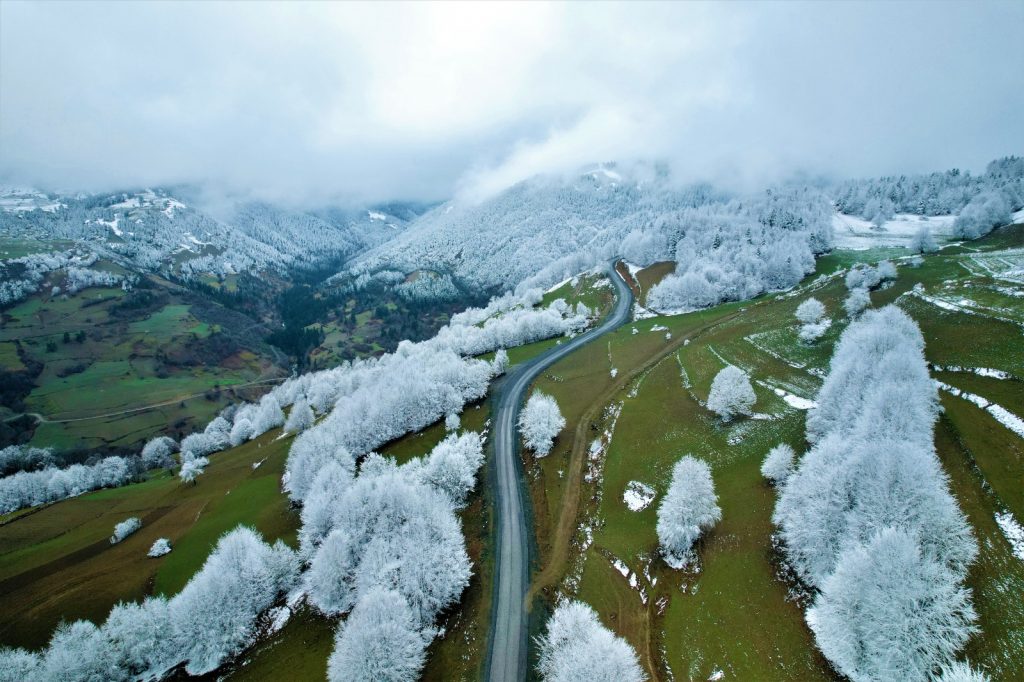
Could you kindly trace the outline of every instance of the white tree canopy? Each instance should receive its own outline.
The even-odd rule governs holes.
[[[825,306],[818,299],[811,297],[802,302],[797,308],[795,312],[796,317],[802,324],[815,324],[825,316]]]
[[[328,661],[328,681],[333,682],[373,681],[386,682],[413,682],[418,679],[426,658],[426,649],[429,639],[426,633],[421,632],[408,604],[398,592],[375,586],[362,596],[349,616],[336,633],[334,649]]]
[[[636,653],[624,639],[616,636],[601,624],[594,610],[582,602],[570,601],[559,605],[548,621],[546,631],[538,640],[540,651],[538,669],[544,682],[641,682],[647,679],[641,667]]]
[[[544,457],[550,452],[554,439],[566,423],[554,398],[539,390],[535,390],[520,413],[519,426],[526,446],[535,452],[538,457]]]
[[[761,473],[768,481],[777,486],[783,486],[793,470],[795,454],[792,447],[787,444],[783,443],[772,448],[767,454],[761,468]]]
[[[866,545],[857,545],[847,550],[839,560],[837,569],[823,584],[821,593],[807,613],[807,620],[822,651],[838,670],[855,682],[873,682],[879,680],[904,680],[908,682],[926,682],[937,667],[950,663],[956,653],[976,630],[973,624],[976,616],[968,593],[946,567],[924,556],[912,534],[886,527],[871,538]]]
[[[750,414],[752,408],[756,401],[756,395],[748,377],[743,371],[732,365],[728,365],[715,376],[708,396],[707,407],[718,415],[725,421],[729,421],[737,416]]]
[[[721,510],[718,505],[710,470],[707,463],[688,455],[680,459],[673,468],[672,481],[658,508],[657,534],[666,563],[675,568],[679,568],[685,564],[692,546],[699,536],[721,519]]]

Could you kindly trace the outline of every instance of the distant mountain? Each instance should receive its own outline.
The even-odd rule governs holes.
[[[86,242],[95,252],[123,259],[141,270],[167,272],[186,277],[202,273],[223,275],[246,271],[274,270],[282,273],[294,268],[308,268],[347,259],[398,236],[425,208],[411,203],[359,209],[329,207],[313,211],[303,211],[250,202],[232,205],[227,211],[219,210],[216,216],[183,197],[188,195],[159,188],[108,194],[49,194],[30,189],[8,188],[0,190],[0,231],[9,237]]]

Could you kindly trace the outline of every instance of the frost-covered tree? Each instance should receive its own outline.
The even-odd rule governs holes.
[[[775,486],[783,486],[793,470],[795,454],[791,446],[782,443],[769,450],[762,464],[761,469],[762,476]]]
[[[881,260],[876,267],[876,271],[880,282],[889,282],[894,280],[899,276],[895,265],[892,261],[886,260]]]
[[[499,348],[496,352],[492,364],[492,371],[495,376],[503,375],[507,370],[509,363],[509,358],[507,352],[504,348]]]
[[[257,616],[272,605],[279,594],[294,585],[298,572],[298,561],[294,553],[280,541],[271,546],[263,542],[254,531],[246,527],[240,527],[222,537],[217,546],[199,571],[179,594],[170,601],[170,613],[182,650],[180,656],[188,662],[184,670],[193,676],[216,670],[230,655],[250,644],[254,636]]]
[[[914,406],[915,410],[930,408],[932,421],[937,415],[937,399],[936,390],[929,377],[924,356],[924,340],[917,325],[905,312],[894,306],[887,306],[879,310],[867,312],[864,316],[847,327],[836,345],[828,374],[816,399],[817,407],[810,411],[807,420],[808,441],[814,443],[831,431],[850,432],[860,418],[866,401],[879,393],[890,393],[901,383],[914,387],[906,407]],[[916,424],[918,419],[903,419],[904,423]],[[895,414],[907,414],[901,410]]]
[[[252,421],[253,427],[253,438],[264,433],[269,430],[283,425],[285,421],[285,416],[275,395],[271,393],[266,395],[262,398]]]
[[[459,524],[447,496],[430,485],[411,480],[407,474],[379,456],[369,456],[352,485],[336,500],[332,529],[313,557],[308,577],[310,601],[320,609],[329,614],[346,612],[372,586],[383,586],[395,589],[405,598],[420,623],[427,626],[440,610],[457,598],[469,580],[470,569]]]
[[[852,290],[844,301],[843,306],[846,313],[850,318],[855,318],[863,311],[870,306],[871,302],[869,293],[866,288],[857,288]]]
[[[177,448],[177,444],[174,439],[164,436],[157,436],[146,443],[141,452],[142,464],[146,469],[163,468],[171,468],[174,464],[173,455]]]
[[[969,239],[973,239],[983,236],[996,227],[1010,223],[1011,204],[1004,193],[999,191],[989,191],[977,195],[964,207],[954,223],[953,231],[956,236]]]
[[[459,429],[461,422],[459,414],[455,412],[450,412],[445,418],[444,424],[446,432],[454,432]]]
[[[807,613],[807,620],[823,653],[840,672],[855,682],[885,680],[927,681],[938,667],[949,663],[976,629],[973,624],[976,618],[968,592],[946,566],[931,559],[920,548],[914,534],[883,527],[864,545],[855,545],[846,550],[840,558],[836,569],[823,584],[821,593]]]
[[[368,589],[360,599],[347,619],[339,628],[335,637],[334,649],[328,661],[328,679],[332,682],[347,682],[361,680],[387,682],[413,682],[418,679],[426,658],[426,647],[430,638],[420,628],[407,602],[398,592],[379,587]]]
[[[169,538],[158,538],[153,544],[147,554],[148,557],[155,558],[166,555],[172,551],[172,547]]]
[[[636,653],[628,643],[603,626],[592,608],[581,602],[568,600],[557,607],[548,622],[545,633],[538,638],[539,650],[538,670],[544,682],[641,682],[647,678],[641,667]]]
[[[0,450],[0,476],[6,476],[18,472],[39,470],[54,466],[56,462],[51,448],[39,448],[22,445],[11,445]]]
[[[183,455],[179,472],[179,477],[182,482],[187,483],[195,483],[197,477],[205,473],[205,467],[210,463],[207,457],[196,457],[188,455]]]
[[[968,663],[964,662],[955,662],[943,667],[939,676],[935,678],[935,682],[991,682],[991,678],[983,672],[972,669]]]
[[[292,434],[296,434],[301,432],[312,426],[315,421],[315,416],[310,406],[303,398],[292,405],[292,407],[284,426],[284,432]]]
[[[460,436],[450,435],[438,444],[431,452],[418,472],[420,479],[432,485],[446,494],[455,508],[462,508],[465,504],[468,494],[475,486],[477,473],[483,461],[483,441],[479,434],[469,431]]]
[[[331,531],[334,525],[335,503],[351,485],[354,478],[354,460],[344,463],[334,460],[323,464],[318,470],[305,497],[301,513],[301,527],[299,535],[303,556],[311,556],[315,549]]]
[[[657,534],[663,555],[667,563],[674,568],[679,568],[685,564],[692,546],[702,533],[716,524],[721,518],[721,510],[718,505],[710,470],[707,464],[687,454],[674,465],[671,483],[658,508]]]
[[[725,421],[729,421],[737,416],[750,414],[752,408],[756,401],[756,395],[748,377],[743,371],[733,365],[729,365],[718,372],[712,383],[707,402],[707,407],[718,415]]]
[[[229,441],[232,446],[236,447],[247,441],[252,437],[254,429],[251,421],[247,417],[235,418],[229,437]]]
[[[232,424],[222,416],[218,416],[208,423],[204,430],[203,434],[209,439],[208,447],[211,449],[207,452],[197,452],[193,454],[207,454],[220,451],[226,448],[229,444]]]
[[[130,517],[115,525],[113,534],[110,538],[110,543],[115,544],[120,542],[130,535],[141,529],[142,524],[141,520],[136,517]]]
[[[561,413],[557,403],[553,397],[539,390],[535,390],[526,403],[521,412],[519,419],[519,425],[526,447],[533,450],[537,457],[544,457],[550,452],[554,439],[566,424],[565,420]]]
[[[938,251],[938,245],[932,233],[930,226],[926,223],[921,225],[912,238],[908,247],[912,253],[933,253]]]
[[[818,299],[811,297],[802,302],[796,309],[795,314],[797,320],[803,324],[814,324],[820,321],[824,316],[826,311],[824,305]]]
[[[20,471],[10,476],[0,478],[0,513],[5,513],[26,507],[57,501],[102,487],[112,487],[122,485],[134,479],[136,468],[128,459],[116,456],[103,459],[92,465],[75,464],[63,469],[48,467],[39,471]]]

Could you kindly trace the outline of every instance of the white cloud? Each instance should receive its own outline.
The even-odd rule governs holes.
[[[682,178],[752,183],[794,172],[881,173],[979,165],[998,155],[1024,152],[1024,131],[1017,121],[1024,104],[1024,56],[992,45],[1012,45],[1024,26],[1024,7],[1018,3],[719,5],[690,4],[415,4],[2,3],[0,13],[0,176],[24,182],[86,189],[197,181],[280,200],[355,199],[481,197],[537,172],[563,172],[593,161],[667,160]]]

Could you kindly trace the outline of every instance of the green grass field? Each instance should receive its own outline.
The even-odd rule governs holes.
[[[280,491],[280,479],[291,438],[278,439],[279,429],[243,445],[211,456],[211,464],[195,485],[184,485],[176,477],[161,471],[142,483],[90,493],[5,519],[0,529],[0,643],[37,648],[45,643],[59,621],[85,618],[101,622],[117,601],[138,600],[149,594],[175,594],[201,566],[221,535],[241,523],[255,527],[269,541],[281,538],[294,545],[299,520]],[[133,515],[144,521],[141,530],[114,546],[107,542],[115,524]],[[170,538],[174,549],[170,554],[154,560],[145,556],[150,546],[158,537]]]
[[[584,349],[551,368],[536,384],[557,397],[568,422],[549,458],[526,461],[543,568],[534,581],[535,609],[547,610],[556,594],[575,596],[596,607],[607,626],[631,641],[653,680],[705,680],[720,670],[727,679],[788,680],[835,679],[803,621],[801,602],[780,575],[783,569],[772,542],[775,491],[762,480],[758,469],[767,450],[783,440],[803,452],[804,412],[788,406],[772,389],[812,399],[827,368],[833,345],[846,324],[840,306],[846,293],[841,277],[816,281],[812,276],[796,291],[688,315],[652,319],[625,326],[601,344]],[[997,680],[1024,677],[1024,605],[1007,594],[1024,594],[1024,568],[995,524],[994,513],[1008,509],[1024,519],[1024,440],[971,402],[942,392],[943,416],[936,430],[936,444],[956,496],[974,528],[983,551],[969,578],[984,635],[973,638],[965,654]],[[1024,312],[1024,299],[1005,293],[1022,285],[973,274],[962,264],[972,251],[946,249],[915,268],[903,263],[895,286],[872,294],[874,306],[895,302],[917,320],[925,334],[929,362],[942,366],[987,367],[1012,373],[1014,378],[1001,380],[965,372],[937,372],[942,381],[996,403],[1018,416],[1024,416],[1021,328],[1009,320]],[[688,452],[711,464],[724,519],[698,544],[699,566],[672,571],[657,555],[656,507],[668,484],[673,463]],[[726,361],[746,369],[755,381],[760,417],[724,425],[703,407],[712,378]],[[834,324],[816,345],[803,347],[796,339],[795,307],[811,294],[825,303]],[[819,272],[833,273],[855,262],[905,255],[897,249],[834,253],[819,261]],[[652,486],[659,496],[643,511],[629,511],[622,496],[631,480]],[[1024,246],[1024,230],[1008,228],[970,246],[983,250]],[[948,310],[912,293],[918,283],[926,296],[972,301],[972,313]],[[595,438],[605,442],[596,462],[584,455]],[[573,465],[579,466],[580,481],[574,485]],[[1001,298],[992,297],[993,286],[1002,287]]]
[[[172,286],[161,285],[149,290],[161,298],[155,307],[124,308],[127,294],[119,288],[90,288],[69,296],[50,296],[46,288],[2,312],[4,325],[0,326],[0,367],[9,371],[23,371],[27,361],[43,367],[34,381],[36,388],[24,398],[24,411],[39,414],[44,418],[31,435],[31,444],[66,450],[108,448],[134,448],[157,433],[183,434],[204,423],[233,399],[219,390],[280,374],[269,359],[243,348],[213,362],[196,346],[220,331],[219,325],[200,319]],[[245,393],[244,398],[256,397],[262,389],[257,387]],[[16,342],[28,359],[19,358]]]

